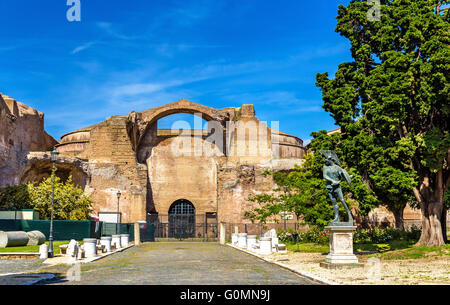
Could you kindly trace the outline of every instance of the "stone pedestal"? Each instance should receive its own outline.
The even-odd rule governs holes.
[[[325,259],[325,264],[336,265],[351,265],[358,264],[358,260],[353,251],[353,232],[356,228],[356,226],[339,226],[334,225],[325,227],[326,230],[328,230],[330,239],[330,252]]]

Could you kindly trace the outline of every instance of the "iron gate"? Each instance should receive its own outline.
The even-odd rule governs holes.
[[[155,238],[164,238],[185,239],[189,238],[212,239],[218,238],[218,226],[216,213],[198,214],[178,214],[173,213],[169,214],[149,214],[147,222],[149,222],[153,224],[155,228]]]

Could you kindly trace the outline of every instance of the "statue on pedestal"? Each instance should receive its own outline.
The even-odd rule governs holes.
[[[352,176],[347,173],[344,169],[340,167],[340,163],[334,151],[328,150],[324,151],[320,151],[320,153],[325,159],[325,164],[323,168],[323,178],[326,179],[326,186],[329,198],[331,199],[333,205],[334,215],[334,219],[327,225],[332,226],[353,226],[353,218],[351,212],[346,203],[343,196],[342,190],[340,186],[341,181],[344,180],[350,185]],[[337,198],[341,201],[348,214],[348,222],[339,222],[339,207],[337,202]]]

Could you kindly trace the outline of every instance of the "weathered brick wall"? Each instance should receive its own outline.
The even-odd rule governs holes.
[[[46,151],[51,150],[53,146],[57,144],[57,141],[47,134],[44,129],[44,115],[36,110],[5,95],[0,94],[0,186],[20,184],[24,157],[28,151]]]
[[[261,174],[267,169],[293,168],[293,161],[301,161],[294,158],[287,162],[274,162],[271,139],[272,135],[271,130],[254,116],[253,105],[242,105],[230,118],[234,120],[227,126],[230,137],[223,136],[225,148],[218,147],[207,141],[208,133],[203,132],[196,139],[191,133],[179,136],[170,132],[158,132],[156,121],[163,115],[175,113],[179,110],[188,112],[203,111],[210,117],[225,118],[227,114],[233,114],[234,108],[223,110],[216,110],[183,100],[178,103],[173,103],[130,116],[115,116],[103,122],[64,137],[63,141],[89,139],[83,152],[75,153],[75,157],[87,159],[89,163],[89,182],[86,188],[95,202],[94,208],[96,212],[115,212],[117,208],[116,191],[121,190],[120,208],[123,222],[144,220],[147,212],[157,212],[161,214],[167,214],[171,206],[176,200],[183,199],[189,200],[194,205],[197,214],[218,212],[219,221],[245,222],[244,213],[256,205],[247,199],[254,194],[273,190],[273,182],[271,177],[265,177]],[[213,156],[209,155],[201,148],[209,144],[209,152],[214,151]],[[228,157],[223,154],[231,151],[235,152]],[[256,138],[251,134],[256,132]],[[89,135],[85,134],[89,128]]]
[[[94,201],[94,209],[96,213],[101,212],[117,212],[117,190],[120,190],[122,194],[120,200],[119,208],[123,222],[130,222],[146,219],[146,208],[145,203],[147,184],[147,170],[145,165],[137,164],[134,152],[132,148],[126,127],[126,117],[120,116],[109,118],[104,122],[93,127],[90,131],[90,138],[89,143],[84,151],[78,154],[77,157],[88,159],[89,161],[90,182],[86,189],[91,195]]]

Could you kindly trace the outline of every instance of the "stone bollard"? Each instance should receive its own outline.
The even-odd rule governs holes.
[[[236,246],[238,242],[238,233],[232,233],[232,245],[235,245]]]
[[[272,238],[270,237],[261,237],[260,240],[260,249],[259,254],[264,255],[268,255],[272,253]]]
[[[257,236],[255,235],[248,235],[247,238],[247,250],[254,251],[253,245],[254,246],[256,244],[256,240]]]
[[[83,240],[84,249],[85,253],[85,257],[95,257],[97,254],[97,249],[96,244],[97,240],[94,238],[86,238],[84,239]]]
[[[106,252],[111,252],[111,248],[112,238],[111,236],[102,236],[100,242],[100,244],[105,246]]]
[[[118,235],[112,235],[112,245],[114,245],[116,250],[121,248],[121,235],[117,234]]]
[[[140,226],[139,222],[135,222],[137,223],[134,223],[134,245],[138,246],[139,245],[141,244],[140,235]]]
[[[238,236],[238,247],[245,248],[246,248],[247,244],[247,233],[239,233]]]
[[[129,246],[130,240],[130,234],[121,234],[121,245],[122,247],[126,247]]]
[[[127,247],[129,243],[129,234],[121,234],[120,237],[121,242],[120,240],[121,247]]]
[[[40,245],[39,249],[40,259],[47,259],[48,257],[48,245],[44,244]]]
[[[226,241],[226,224],[223,222],[221,222],[220,225],[220,231],[219,229],[220,235],[220,243],[221,245],[225,245]]]

